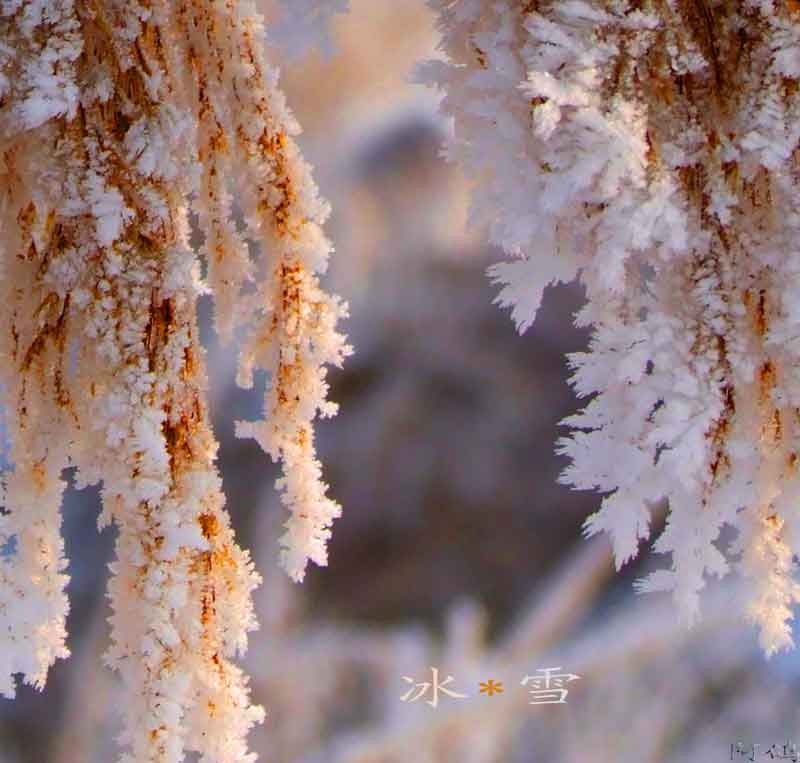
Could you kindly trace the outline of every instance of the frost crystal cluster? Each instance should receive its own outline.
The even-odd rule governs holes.
[[[249,387],[258,368],[269,374],[262,421],[237,423],[239,435],[253,437],[283,466],[282,499],[292,513],[282,540],[284,564],[292,578],[301,581],[308,560],[326,564],[325,543],[340,507],[327,496],[314,448],[313,419],[336,412],[326,398],[325,365],[338,364],[350,350],[335,327],[346,307],[318,285],[331,248],[320,227],[328,213],[292,138],[298,131],[261,51],[263,31],[259,14],[244,0],[3,0],[0,11],[0,377],[12,468],[4,477],[4,510],[0,521],[0,692],[13,697],[16,674],[40,688],[54,659],[65,656],[66,562],[59,524],[64,468],[75,467],[77,486],[102,483],[102,524],[114,522],[119,532],[110,585],[112,644],[105,657],[127,685],[123,761],[179,762],[193,752],[205,763],[242,763],[255,759],[247,750],[245,735],[264,713],[250,704],[247,678],[231,659],[245,650],[248,632],[256,627],[250,595],[259,580],[247,553],[235,544],[215,463],[217,444],[209,426],[203,349],[198,342],[196,301],[206,289],[215,297],[215,325],[222,339],[241,338],[239,384]],[[198,216],[207,279],[189,243],[188,209]],[[243,220],[234,217],[229,183],[235,178]]]
[[[800,598],[792,556],[800,552],[800,258],[800,214],[797,205],[800,182],[800,4],[794,0],[434,0],[448,61],[427,63],[422,76],[444,90],[443,110],[455,119],[449,156],[462,164],[474,182],[473,214],[511,258],[490,270],[521,332],[533,323],[545,285],[579,278],[588,298],[575,323],[594,328],[589,351],[570,356],[577,394],[592,397],[583,410],[566,421],[575,431],[558,446],[572,461],[561,479],[575,487],[605,492],[601,507],[586,522],[586,533],[609,533],[618,567],[636,555],[639,542],[649,537],[653,504],[665,499],[670,507],[666,527],[654,542],[654,550],[671,555],[671,566],[640,580],[640,591],[669,590],[689,623],[698,616],[698,595],[708,575],[722,576],[735,564],[747,582],[740,613],[759,627],[760,643],[767,654],[792,646],[791,609]],[[731,546],[724,549],[720,532],[725,524],[738,531]]]

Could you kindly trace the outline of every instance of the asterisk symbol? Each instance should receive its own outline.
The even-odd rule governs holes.
[[[480,693],[492,696],[497,693],[502,693],[504,690],[501,681],[495,681],[490,679],[486,682],[479,682],[480,689]]]

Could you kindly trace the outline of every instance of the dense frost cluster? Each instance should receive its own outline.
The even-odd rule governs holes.
[[[735,563],[749,585],[738,605],[743,615],[758,625],[766,654],[791,646],[791,608],[800,598],[800,588],[793,576],[793,554],[800,552],[798,445],[800,438],[800,261],[794,249],[800,242],[798,143],[800,136],[800,4],[769,0],[658,2],[647,0],[433,0],[448,61],[427,64],[423,77],[444,90],[443,110],[455,120],[449,156],[463,165],[474,183],[473,215],[511,257],[490,270],[520,331],[532,325],[546,285],[579,277],[588,297],[575,322],[594,329],[589,351],[570,356],[575,391],[592,399],[580,413],[566,420],[576,430],[558,446],[572,461],[562,477],[568,485],[605,492],[601,508],[586,521],[587,533],[606,531],[611,537],[618,567],[637,554],[639,542],[649,537],[652,505],[666,498],[669,518],[653,548],[671,555],[672,565],[641,580],[641,591],[670,590],[688,622],[698,615],[698,595],[708,575],[721,576]],[[721,548],[720,532],[725,524],[739,531],[731,548]]]
[[[283,463],[282,498],[292,513],[282,540],[285,567],[293,579],[301,580],[308,560],[325,565],[325,543],[340,507],[327,496],[314,448],[313,419],[336,412],[326,398],[325,365],[339,363],[350,350],[335,327],[346,307],[318,285],[331,248],[320,227],[328,213],[292,138],[298,131],[261,51],[263,31],[259,14],[245,1],[6,0],[0,7],[0,376],[13,468],[4,478],[4,511],[0,521],[0,691],[13,697],[16,673],[40,688],[54,659],[65,656],[66,561],[59,527],[64,467],[75,467],[77,486],[102,483],[102,523],[114,522],[120,530],[110,586],[112,644],[105,659],[126,681],[124,761],[180,761],[192,750],[206,763],[249,762],[245,734],[264,714],[250,703],[247,678],[231,659],[246,649],[247,633],[256,627],[250,592],[260,582],[247,553],[235,544],[215,463],[217,444],[209,426],[203,349],[198,342],[196,302],[205,289],[214,293],[216,326],[223,339],[242,338],[239,383],[249,387],[258,368],[269,373],[262,421],[237,423],[240,435],[255,437],[269,454]],[[199,219],[208,278],[189,244],[188,209]],[[244,222],[234,219],[229,184],[235,178]]]

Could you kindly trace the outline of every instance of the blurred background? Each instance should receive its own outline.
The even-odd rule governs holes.
[[[580,405],[569,390],[564,354],[584,349],[588,336],[571,327],[582,297],[578,286],[549,289],[536,325],[521,337],[497,306],[484,269],[502,257],[468,226],[468,189],[457,169],[442,160],[439,149],[450,127],[437,113],[438,94],[411,82],[415,63],[438,55],[432,15],[422,0],[352,0],[352,13],[335,18],[332,58],[313,53],[281,66],[283,87],[304,131],[299,141],[333,210],[327,230],[337,249],[324,283],[349,301],[352,318],[343,326],[356,350],[342,371],[331,371],[332,399],[342,404],[339,415],[318,425],[319,450],[332,496],[344,506],[335,524],[327,568],[310,567],[303,585],[292,584],[278,566],[278,537],[285,514],[274,490],[275,468],[254,441],[234,439],[234,420],[258,416],[262,393],[235,389],[233,353],[219,347],[209,327],[210,305],[201,304],[222,475],[239,542],[250,550],[265,581],[256,596],[261,629],[252,636],[246,662],[255,701],[265,706],[268,719],[251,736],[261,760],[276,763],[352,762],[471,763],[718,761],[791,757],[791,743],[800,744],[800,663],[795,653],[764,660],[749,626],[733,620],[725,607],[731,584],[709,586],[702,622],[690,632],[677,621],[668,596],[636,597],[630,582],[670,560],[651,555],[615,574],[606,538],[582,539],[581,521],[599,505],[598,495],[572,492],[556,482],[564,461],[553,454],[561,419]],[[100,665],[107,640],[106,566],[113,556],[113,530],[96,533],[97,491],[69,491],[64,521],[71,575],[70,660],[57,663],[43,694],[22,686],[17,701],[0,700],[0,763],[106,763],[117,758],[119,679]],[[566,704],[537,704],[523,678],[550,666],[581,677],[567,684]],[[432,679],[432,667],[462,699],[440,693],[437,707],[402,696]],[[502,681],[503,693],[479,694],[479,682]]]

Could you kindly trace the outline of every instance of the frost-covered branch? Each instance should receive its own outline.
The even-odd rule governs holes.
[[[346,308],[318,285],[331,248],[320,229],[327,212],[292,137],[298,130],[261,55],[261,20],[249,2],[117,2],[113,0],[11,1],[0,9],[0,269],[2,389],[14,468],[7,476],[0,538],[7,552],[0,559],[0,690],[13,696],[15,673],[40,688],[54,659],[66,656],[63,542],[59,531],[63,468],[75,465],[77,486],[102,483],[102,524],[113,522],[120,529],[110,585],[112,644],[105,657],[126,681],[124,761],[180,761],[192,750],[204,761],[251,761],[244,738],[264,712],[250,704],[247,678],[231,659],[244,651],[255,622],[250,593],[260,580],[230,527],[215,461],[217,444],[209,426],[203,349],[198,340],[196,301],[208,287],[215,294],[215,323],[224,340],[248,330],[241,360],[246,384],[257,367],[269,373],[264,422],[239,427],[284,464],[285,502],[293,512],[284,541],[287,572],[301,580],[307,559],[325,564],[325,541],[340,507],[328,498],[313,445],[313,419],[336,411],[326,399],[325,364],[339,363],[350,350],[335,327]],[[191,198],[205,239],[208,285],[189,244],[188,203]],[[233,221],[228,181],[238,178],[247,221],[243,231]]]
[[[609,532],[619,567],[637,554],[639,541],[650,538],[651,506],[666,497],[670,508],[667,526],[653,547],[672,556],[672,568],[649,575],[639,590],[671,590],[687,621],[697,618],[699,593],[708,575],[723,576],[733,559],[752,585],[740,611],[759,625],[766,654],[791,645],[791,605],[800,599],[791,556],[799,551],[797,445],[800,428],[796,244],[800,230],[794,202],[800,178],[797,165],[800,68],[800,17],[794,4],[773,2],[638,2],[433,0],[449,62],[427,64],[424,77],[444,90],[443,110],[454,118],[455,133],[449,151],[474,180],[474,217],[512,258],[490,269],[520,331],[532,325],[546,285],[579,277],[588,299],[575,322],[595,328],[589,352],[572,354],[573,385],[580,396],[595,396],[582,412],[566,420],[576,430],[558,446],[573,461],[562,477],[568,485],[605,492],[601,508],[587,520],[586,533]],[[719,547],[720,530],[725,523],[739,530],[737,545],[726,554]]]

